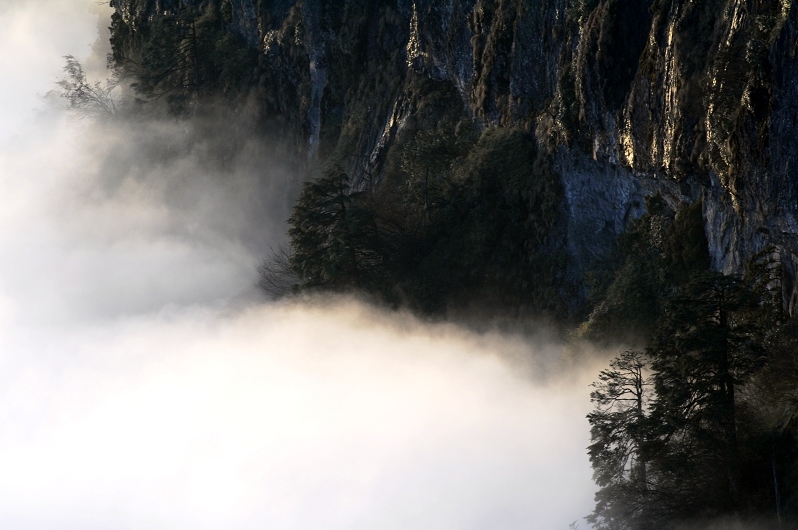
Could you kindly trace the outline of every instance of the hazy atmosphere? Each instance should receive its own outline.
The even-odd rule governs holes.
[[[208,162],[208,144],[196,140],[219,125],[168,119],[103,125],[72,119],[47,94],[62,75],[65,55],[75,55],[92,75],[104,75],[106,32],[111,9],[88,0],[5,0],[0,3],[0,117],[0,527],[19,529],[255,529],[565,529],[591,511],[594,491],[587,455],[590,383],[601,366],[574,368],[562,347],[535,338],[469,331],[450,324],[425,324],[406,314],[385,312],[347,298],[310,299],[303,302],[268,302],[257,288],[257,267],[270,248],[283,244],[297,185],[279,151],[260,144],[244,145],[222,165]]]

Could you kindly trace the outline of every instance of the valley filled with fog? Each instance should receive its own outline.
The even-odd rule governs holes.
[[[573,361],[574,352],[540,338],[464,329],[449,323],[428,324],[406,314],[387,312],[352,299],[331,297],[271,302],[259,291],[257,267],[269,249],[285,242],[286,223],[299,184],[277,148],[242,139],[231,159],[216,165],[201,138],[215,124],[149,120],[101,125],[71,118],[48,93],[61,74],[64,54],[83,60],[92,75],[103,75],[105,49],[96,29],[107,25],[108,9],[80,0],[5,1],[1,7],[0,64],[3,68],[0,144],[0,527],[24,530],[49,528],[212,529],[564,529],[590,512],[594,488],[587,456],[590,383],[600,367]]]

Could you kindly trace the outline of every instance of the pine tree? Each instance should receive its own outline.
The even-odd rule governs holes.
[[[665,479],[661,487],[669,492],[671,510],[678,517],[732,513],[743,507],[744,495],[741,473],[737,418],[738,400],[737,391],[766,361],[759,327],[749,316],[758,307],[757,298],[738,278],[717,273],[703,273],[693,278],[667,305],[653,345],[650,349],[655,371],[654,380],[657,398],[653,410],[653,416],[660,426],[658,454],[658,465]]]
[[[648,370],[646,355],[639,351],[629,350],[622,353],[609,364],[611,368],[601,371],[590,397],[596,409],[587,416],[591,427],[591,442],[589,454],[594,471],[594,479],[600,489],[596,496],[596,508],[588,520],[596,529],[605,530],[640,528],[645,515],[645,508],[649,486],[645,445],[648,426],[647,415],[652,383]]]
[[[319,178],[306,184],[300,194],[289,222],[292,254],[290,258],[290,268],[304,287],[316,287],[323,286],[335,289],[346,287],[362,287],[376,275],[382,261],[378,250],[378,234],[372,212],[356,204],[355,199],[361,194],[350,190],[350,178],[339,166],[332,166]]]

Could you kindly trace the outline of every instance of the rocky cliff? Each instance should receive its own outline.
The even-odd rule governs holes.
[[[149,89],[195,97],[199,66],[196,23],[200,19],[234,37],[237,57],[256,51],[235,76],[238,93],[256,101],[255,111],[265,123],[276,123],[310,159],[341,164],[356,190],[378,185],[391,163],[391,150],[416,134],[436,127],[435,97],[446,99],[462,116],[451,123],[473,122],[478,128],[513,127],[528,131],[560,180],[563,201],[557,238],[567,251],[570,276],[577,280],[596,258],[607,254],[618,234],[644,212],[645,197],[660,193],[671,206],[701,201],[712,266],[727,273],[740,272],[749,256],[770,247],[783,271],[782,298],[791,315],[798,311],[798,179],[794,171],[798,164],[798,5],[786,0],[454,0],[114,0],[114,59],[121,68],[146,67],[145,47],[156,38],[153,26],[190,10],[192,18],[181,18],[184,66],[171,87],[155,74]],[[207,53],[215,58],[228,48]]]

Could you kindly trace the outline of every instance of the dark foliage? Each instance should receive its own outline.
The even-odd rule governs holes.
[[[656,196],[647,199],[647,213],[632,223],[629,230],[620,237],[610,259],[597,265],[588,275],[587,280],[595,307],[581,331],[583,337],[606,345],[615,341],[645,343],[657,325],[664,312],[664,300],[672,291],[685,283],[692,274],[708,270],[710,265],[706,239],[703,229],[702,206],[700,202],[684,206],[675,215],[661,198]]]
[[[322,177],[306,184],[296,203],[290,222],[291,248],[290,267],[300,280],[300,286],[311,288],[323,287],[335,290],[357,287],[366,289],[376,282],[382,263],[378,233],[373,212],[359,204],[358,195],[349,189],[349,178],[339,166],[331,166]]]
[[[761,330],[749,316],[759,306],[756,297],[739,279],[715,273],[704,273],[696,276],[669,300],[651,349],[654,363],[657,398],[653,413],[660,423],[662,431],[656,443],[664,481],[680,484],[680,489],[671,502],[673,510],[699,511],[714,516],[737,511],[744,508],[746,496],[741,469],[739,418],[737,392],[764,364],[766,359]]]
[[[488,130],[475,141],[467,123],[432,131],[421,131],[403,144],[395,159],[396,172],[389,175],[376,191],[354,192],[348,188],[349,177],[333,166],[324,176],[306,185],[291,219],[292,267],[303,289],[321,286],[336,288],[347,287],[368,291],[393,304],[404,304],[426,313],[444,313],[453,302],[479,301],[506,310],[556,314],[563,311],[558,288],[562,283],[557,257],[549,252],[549,236],[556,223],[560,193],[557,180],[544,159],[538,156],[532,139],[524,131],[508,129]]]
[[[597,409],[590,416],[592,443],[589,449],[598,487],[595,512],[587,519],[598,529],[672,528],[728,516],[792,524],[796,522],[794,457],[798,451],[795,433],[797,373],[795,367],[796,323],[773,318],[782,314],[773,300],[779,276],[771,248],[752,259],[745,278],[694,269],[684,281],[682,264],[704,262],[703,252],[690,251],[690,245],[664,246],[668,250],[662,300],[646,353],[625,352],[611,363],[610,369],[603,371],[592,397]]]
[[[134,80],[132,85],[144,101],[165,99],[172,114],[182,115],[190,111],[198,96],[215,96],[221,94],[236,94],[245,89],[252,72],[257,63],[257,50],[249,47],[241,37],[228,30],[222,2],[205,2],[189,5],[179,2],[159,15],[151,17],[148,24],[135,28],[129,28],[117,13],[112,17],[112,62],[119,73]]]
[[[643,352],[629,350],[622,353],[610,363],[610,368],[599,373],[599,381],[593,384],[595,389],[591,394],[591,400],[597,408],[587,416],[591,427],[591,444],[588,449],[591,463],[594,469],[594,479],[600,489],[596,496],[596,510],[587,519],[595,529],[644,527],[647,514],[645,509],[649,488],[647,447],[648,431],[651,427],[649,404],[653,394],[648,357]]]

